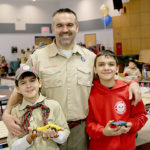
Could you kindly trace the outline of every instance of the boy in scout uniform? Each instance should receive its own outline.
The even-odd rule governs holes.
[[[49,100],[45,97],[40,94],[41,82],[35,68],[32,67],[27,65],[24,65],[17,70],[15,78],[15,82],[17,91],[23,95],[23,101],[15,106],[12,110],[12,115],[18,117],[21,122],[21,126],[23,130],[24,136],[22,137],[14,136],[10,136],[9,134],[8,141],[9,145],[11,148],[11,150],[42,150],[40,149],[49,150],[59,150],[57,143],[61,144],[65,142],[66,141],[69,134],[69,129],[65,118],[63,112],[59,103],[53,100]],[[60,126],[63,129],[59,131],[53,130],[43,132],[41,131],[35,131],[38,133],[31,132],[28,130],[33,129],[37,130],[37,127],[46,125],[48,119],[52,119],[55,124]]]
[[[136,64],[136,61],[134,59],[130,59],[129,61],[129,65],[125,68],[124,73],[125,76],[134,76],[138,78],[139,80],[141,77],[141,73],[139,69]]]

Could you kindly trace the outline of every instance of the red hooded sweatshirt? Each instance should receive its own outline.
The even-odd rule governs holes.
[[[136,132],[142,128],[146,122],[147,120],[146,113],[143,102],[141,101],[135,106],[131,105],[132,100],[129,100],[129,86],[125,83],[119,80],[116,80],[116,82],[115,86],[111,89],[109,89],[101,84],[100,85],[100,81],[96,80],[95,82],[94,80],[94,86],[92,87],[89,99],[89,113],[87,119],[86,126],[88,135],[91,137],[90,144],[90,150],[135,150],[135,142]],[[110,120],[119,121],[119,120],[123,121],[130,122],[132,123],[132,127],[128,133],[117,136],[104,136],[103,134],[103,130],[106,125]]]

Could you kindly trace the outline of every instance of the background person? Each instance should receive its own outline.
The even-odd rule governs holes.
[[[30,48],[26,48],[28,49],[25,51],[26,60],[28,60],[28,59],[31,54]]]
[[[19,58],[18,58],[20,62],[20,66],[23,66],[26,62],[27,61],[25,51],[23,48],[21,51],[21,54]]]
[[[1,71],[1,76],[7,76],[8,74],[8,64],[5,58],[5,56],[1,56],[1,61],[0,65]]]
[[[130,59],[129,62],[128,66],[125,68],[124,72],[124,76],[136,76],[139,80],[141,77],[141,73],[139,69],[136,64],[136,61],[134,59]]]

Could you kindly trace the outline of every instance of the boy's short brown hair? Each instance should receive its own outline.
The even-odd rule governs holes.
[[[98,57],[102,56],[106,56],[107,58],[107,56],[112,57],[115,59],[117,66],[119,64],[118,61],[116,54],[114,52],[110,50],[105,50],[101,51],[96,55],[94,63],[94,66],[96,66],[96,62]]]

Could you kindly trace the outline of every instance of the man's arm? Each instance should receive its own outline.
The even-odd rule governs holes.
[[[17,92],[15,88],[10,97],[5,111],[6,111],[10,114],[12,107],[17,104],[21,99],[22,101],[22,95]]]
[[[3,114],[2,119],[7,127],[11,135],[22,136],[22,131],[19,125],[20,125],[20,123],[19,119],[14,116],[11,115],[11,111],[12,107],[18,103],[22,98],[22,95],[16,92],[18,91],[14,90],[11,95],[8,101],[8,102],[5,112]]]
[[[132,99],[133,96],[135,96],[135,101],[131,102],[133,103],[131,104],[135,106],[140,100],[141,102],[142,97],[141,99],[141,90],[138,83],[136,81],[132,80],[130,80],[126,78],[119,77],[119,79],[129,84],[129,99]]]

